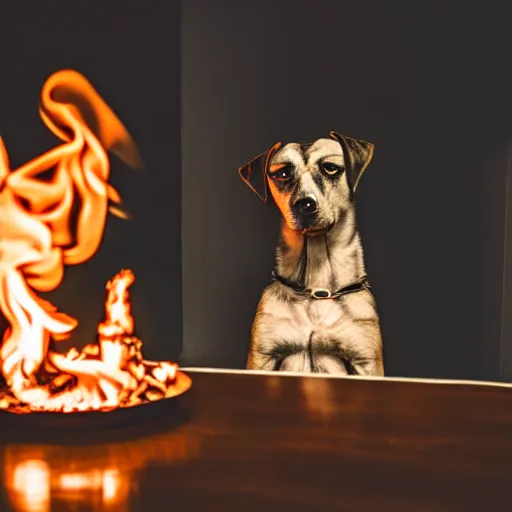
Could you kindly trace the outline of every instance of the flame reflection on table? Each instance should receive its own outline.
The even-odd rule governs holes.
[[[0,460],[3,466],[4,486],[7,492],[10,507],[17,512],[50,512],[58,506],[64,507],[81,504],[87,505],[88,510],[111,512],[128,512],[130,503],[136,498],[138,491],[139,473],[152,464],[165,463],[184,463],[198,456],[200,445],[200,437],[180,429],[170,433],[163,433],[150,437],[123,442],[83,446],[13,444],[0,448]]]
[[[92,470],[87,472],[71,472],[53,475],[49,465],[45,461],[29,459],[18,463],[14,468],[12,486],[9,490],[12,503],[17,510],[25,512],[51,512],[51,496],[53,492],[59,501],[91,501],[91,492],[93,504],[98,510],[125,510],[130,489],[130,482],[127,474],[123,474],[115,469]]]

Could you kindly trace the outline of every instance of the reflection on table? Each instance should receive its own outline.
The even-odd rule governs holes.
[[[65,504],[86,504],[88,510],[124,512],[129,510],[130,497],[138,493],[136,473],[152,464],[169,464],[180,463],[197,457],[201,439],[184,432],[182,427],[174,432],[162,433],[141,439],[95,445],[50,445],[14,444],[5,446],[0,455],[3,470],[4,486],[13,509],[17,512],[50,512]]]

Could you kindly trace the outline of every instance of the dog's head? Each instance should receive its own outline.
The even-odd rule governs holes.
[[[272,148],[256,157],[239,169],[239,173],[244,182],[265,202],[267,201],[268,189],[290,228],[306,235],[313,235],[325,233],[335,224],[342,219],[344,215],[352,206],[354,192],[363,173],[373,158],[374,145],[368,142],[347,137],[334,132],[329,132],[330,138],[321,138],[311,143],[276,143]]]

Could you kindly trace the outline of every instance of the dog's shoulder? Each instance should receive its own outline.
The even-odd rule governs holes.
[[[363,290],[343,297],[343,308],[352,318],[360,320],[369,320],[378,318],[378,315],[376,301],[370,290]]]
[[[303,298],[297,295],[295,291],[278,282],[273,282],[264,289],[260,299],[260,305],[264,306],[273,307],[278,304],[282,306],[298,304]]]
[[[265,318],[286,318],[290,316],[305,299],[298,297],[296,293],[288,288],[277,282],[273,282],[266,287],[262,293],[257,308],[255,318],[255,322],[266,321]]]

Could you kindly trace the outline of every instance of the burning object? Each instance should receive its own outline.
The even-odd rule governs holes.
[[[135,337],[128,289],[135,279],[131,270],[123,270],[108,283],[105,320],[98,327],[97,342],[61,355],[54,349],[57,342],[69,336],[78,321],[63,313],[35,293],[54,290],[63,280],[65,265],[78,265],[93,257],[101,242],[108,212],[126,218],[119,195],[108,182],[110,168],[107,150],[115,154],[133,168],[141,164],[134,142],[126,129],[88,81],[76,71],[64,70],[51,75],[43,86],[40,105],[40,114],[45,124],[63,143],[15,170],[10,170],[6,148],[0,137],[0,312],[9,324],[0,346],[0,408],[15,413],[43,411],[72,412],[97,410],[106,411],[177,395],[190,387],[190,379],[177,371],[177,365],[169,362],[152,362],[142,359],[142,341]]]

